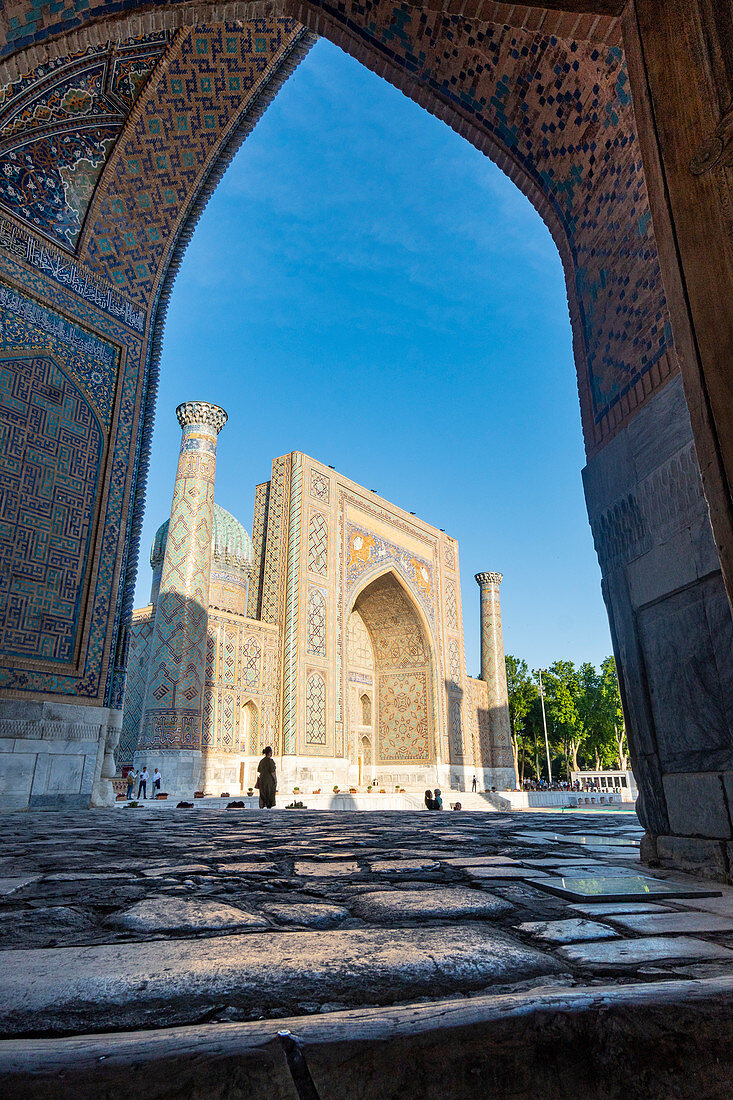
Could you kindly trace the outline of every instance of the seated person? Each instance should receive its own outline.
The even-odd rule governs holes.
[[[435,809],[432,792],[431,790],[426,790],[424,797],[425,805],[428,810],[432,810]]]

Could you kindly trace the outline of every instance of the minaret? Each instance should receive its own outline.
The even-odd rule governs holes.
[[[509,767],[513,770],[504,648],[499,590],[504,575],[497,572],[483,572],[474,575],[480,589],[481,645],[481,668],[480,679],[488,684],[488,704],[492,753],[491,766],[496,769]],[[484,767],[488,766],[490,762],[484,762]]]
[[[192,794],[200,780],[202,719],[212,541],[217,435],[228,419],[226,411],[206,402],[185,402],[175,411],[183,431],[150,650],[146,695],[135,762],[136,769],[147,763],[150,776],[157,765],[163,776],[163,790]]]

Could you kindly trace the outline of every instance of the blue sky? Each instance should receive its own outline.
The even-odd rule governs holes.
[[[548,232],[529,202],[490,161],[447,127],[331,44],[321,39],[293,75],[234,159],[198,224],[174,288],[167,321],[136,605],[147,604],[150,580],[148,554],[154,531],[169,513],[180,435],[173,410],[182,400],[205,399],[225,406],[231,419],[219,437],[216,500],[251,529],[254,485],[269,478],[271,458],[297,449],[306,452],[459,539],[468,671],[478,672],[478,589],[472,577],[479,570],[503,571],[502,604],[506,651],[543,666],[560,657],[599,663],[611,650],[596,559],[584,507],[580,472],[584,459],[567,305],[560,259]]]

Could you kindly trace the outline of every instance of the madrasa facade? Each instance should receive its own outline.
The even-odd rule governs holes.
[[[174,795],[238,793],[252,786],[263,747],[272,745],[282,787],[364,787],[376,778],[381,786],[469,788],[475,775],[480,789],[514,787],[499,595],[500,573],[477,574],[481,607],[481,676],[473,679],[466,670],[457,540],[297,450],[273,461],[270,480],[256,487],[251,538],[236,518],[214,502],[217,435],[228,419],[224,410],[204,402],[187,402],[176,410],[183,432],[170,518],[156,532],[150,556],[153,578],[149,605],[133,612],[129,638],[128,673],[117,765],[160,767],[164,789]]]

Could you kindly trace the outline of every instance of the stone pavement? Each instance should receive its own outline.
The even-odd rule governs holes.
[[[668,1003],[663,1028],[672,1028],[695,1008],[700,1024],[697,1055],[702,1061],[710,998],[717,1007],[716,1067],[707,1093],[691,1065],[687,1082],[696,1097],[730,1095],[733,1078],[733,939],[733,888],[639,865],[640,828],[633,814],[510,814],[211,810],[141,809],[3,816],[0,889],[0,1080],[12,1071],[17,1096],[45,1095],[67,1054],[74,1066],[85,1049],[136,1050],[133,1038],[112,1034],[136,1028],[144,1045],[157,1033],[156,1056],[172,1057],[170,1045],[205,1027],[207,1042],[236,1024],[244,1047],[269,1028],[267,1042],[274,1042],[278,1027],[333,1037],[333,1027],[385,1027],[416,1019],[471,1016],[461,1035],[483,1026],[497,1029],[510,1012],[559,1010],[587,1030],[601,992],[605,1012],[619,1010],[624,1021],[648,1019],[654,1005]],[[307,1096],[297,1092],[280,1051],[281,1091],[244,1091],[240,1095]],[[339,1095],[392,1096],[384,1082]],[[190,1095],[171,1079],[171,1093],[146,1085],[141,1095]],[[66,1095],[86,1095],[80,1082]]]

